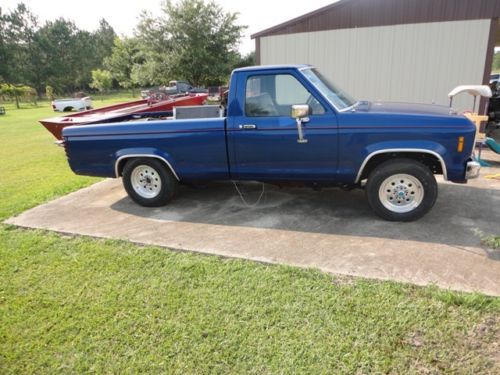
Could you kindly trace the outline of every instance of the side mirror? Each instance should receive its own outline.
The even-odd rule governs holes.
[[[297,143],[306,143],[309,141],[304,138],[303,131],[303,123],[310,121],[308,117],[310,110],[309,105],[305,104],[299,105],[292,105],[291,110],[291,117],[296,119],[297,128],[298,132],[298,136]]]
[[[309,105],[305,104],[301,104],[299,105],[292,105],[291,110],[291,117],[303,119],[308,117],[309,113]]]

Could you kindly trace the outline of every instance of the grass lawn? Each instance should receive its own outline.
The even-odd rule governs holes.
[[[44,118],[59,116],[51,109],[49,102],[40,102],[37,107],[30,104],[22,104],[20,110],[15,109],[13,104],[0,104],[6,108],[6,115],[0,115],[0,138],[1,142],[0,153],[0,221],[55,197],[60,196],[95,182],[98,179],[75,176],[69,168],[64,156],[64,152],[61,148],[54,146],[55,138],[37,121]],[[114,96],[104,101],[94,100],[93,106],[97,107],[132,99]]]
[[[70,237],[0,225],[0,374],[37,373],[197,373],[461,373],[465,374],[500,373],[500,299],[395,283],[336,277],[315,271],[171,251],[153,247],[142,247],[123,242]],[[17,110],[7,107],[7,116],[0,116],[0,218],[4,219],[35,205],[89,184],[97,180],[73,175],[66,164],[63,150],[53,145],[51,135],[35,121],[54,114],[46,107]]]

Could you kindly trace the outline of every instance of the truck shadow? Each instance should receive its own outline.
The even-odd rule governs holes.
[[[275,229],[316,233],[406,240],[439,243],[457,246],[479,246],[481,233],[500,235],[500,190],[478,188],[469,186],[441,183],[437,202],[432,211],[420,220],[409,223],[388,222],[380,219],[372,212],[362,190],[344,191],[334,188],[317,191],[306,188],[289,188],[281,189],[272,185],[265,185],[265,192],[258,205],[250,207],[245,205],[231,183],[212,183],[205,186],[194,187],[182,186],[175,199],[167,206],[153,209],[138,206],[127,197],[115,202],[111,208],[128,214],[156,220],[187,222],[220,225]],[[256,202],[261,192],[261,183],[239,183],[240,188],[248,203]]]

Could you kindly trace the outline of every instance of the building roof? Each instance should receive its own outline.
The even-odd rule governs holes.
[[[252,39],[265,36],[340,29],[419,23],[500,18],[500,0],[341,0],[334,3],[252,35]]]

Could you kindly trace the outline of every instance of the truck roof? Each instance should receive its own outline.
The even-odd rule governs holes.
[[[299,69],[307,67],[311,67],[311,65],[303,64],[283,64],[281,65],[268,65],[252,66],[240,68],[235,69],[234,72],[245,71],[260,71],[264,70],[285,69]]]

